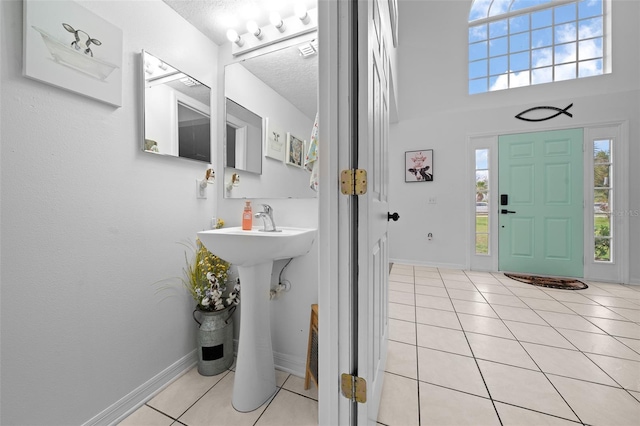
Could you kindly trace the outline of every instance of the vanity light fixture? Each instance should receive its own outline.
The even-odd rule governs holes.
[[[236,44],[240,47],[244,46],[244,42],[238,33],[233,29],[228,29],[226,35],[228,40]]]
[[[258,39],[262,39],[263,35],[261,29],[255,21],[251,20],[247,22],[246,27],[248,32],[252,34]]]
[[[282,33],[284,32],[286,28],[285,27],[284,22],[280,16],[277,12],[272,12],[270,15],[270,20],[271,24],[275,26],[275,28],[279,30],[278,31]]]
[[[299,6],[292,9],[294,9],[290,15],[283,17],[277,12],[268,14],[270,23],[259,27],[253,16],[258,16],[255,13],[246,23],[247,32],[239,35],[235,30],[233,32],[229,31],[227,36],[231,43],[231,52],[234,57],[280,42],[317,31],[317,8],[308,9]],[[228,25],[227,28],[233,29],[238,27],[234,25]],[[304,38],[311,41],[313,35]]]

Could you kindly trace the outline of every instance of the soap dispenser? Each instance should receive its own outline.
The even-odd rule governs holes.
[[[250,200],[245,202],[244,210],[242,216],[242,229],[245,230],[251,230],[252,228],[252,221],[253,217],[251,204]]]

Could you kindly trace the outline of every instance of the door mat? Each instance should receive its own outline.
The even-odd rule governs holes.
[[[579,280],[568,278],[559,278],[539,276],[504,273],[504,275],[512,279],[529,284],[550,288],[573,290],[579,290],[588,288],[588,285]]]

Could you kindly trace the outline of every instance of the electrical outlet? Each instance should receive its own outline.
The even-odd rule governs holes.
[[[437,200],[435,196],[430,196],[428,199],[428,204],[437,204]]]

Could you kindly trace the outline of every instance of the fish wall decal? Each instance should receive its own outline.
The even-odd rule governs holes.
[[[514,117],[525,121],[534,122],[545,121],[556,117],[562,114],[564,114],[570,117],[574,117],[568,111],[573,105],[573,103],[563,109],[551,106],[540,106],[531,108],[521,112]],[[547,110],[556,111],[556,113],[550,115],[545,117],[539,118],[527,118],[523,116],[530,112],[536,110]]]

